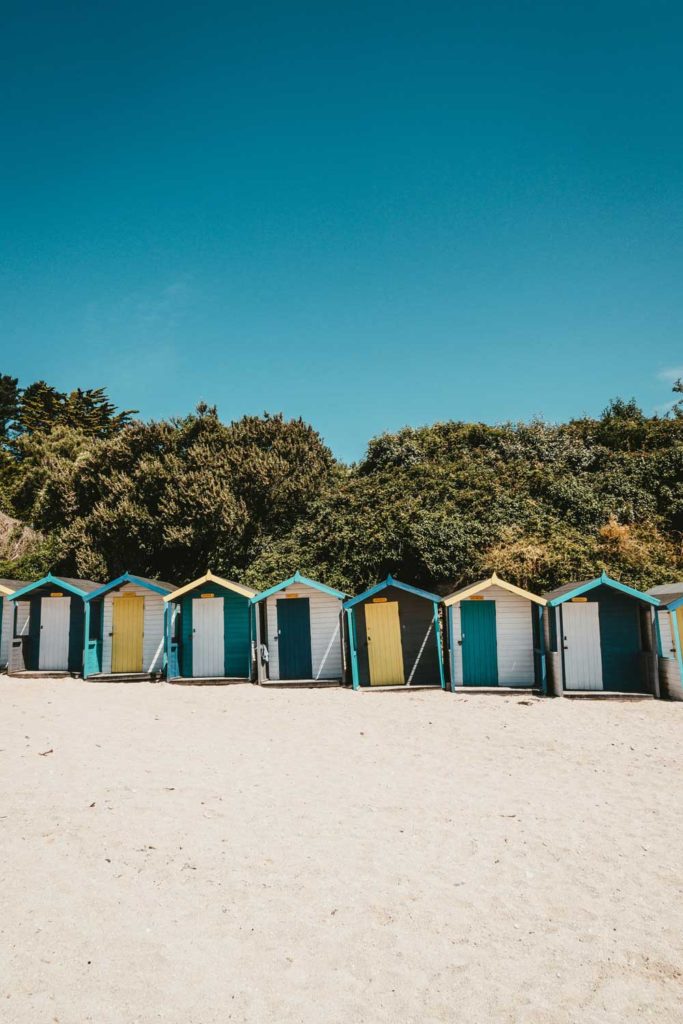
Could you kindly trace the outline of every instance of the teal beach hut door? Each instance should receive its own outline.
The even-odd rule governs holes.
[[[279,677],[283,679],[310,679],[312,675],[311,635],[310,626],[310,606],[308,597],[307,598],[281,599],[277,601]]]
[[[464,601],[461,605],[461,624],[463,675],[463,686],[498,686],[497,638],[496,633],[496,608],[495,601],[483,601]]]

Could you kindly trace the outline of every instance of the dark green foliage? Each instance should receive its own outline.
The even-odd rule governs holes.
[[[18,385],[18,379],[5,375],[0,375],[0,444],[11,447],[14,439],[23,435],[31,435],[37,432],[49,432],[57,426],[66,426],[77,430],[89,437],[102,438],[112,436],[129,423],[136,410],[117,411],[115,405],[108,399],[105,388],[83,390],[79,388],[67,393],[61,393],[44,381],[38,381],[22,389]]]
[[[683,417],[683,399],[678,399],[674,404],[672,410],[674,415],[681,417]],[[683,379],[679,378],[674,383],[672,389],[673,392],[678,395],[683,394]]]
[[[19,394],[18,379],[7,375],[0,375],[0,444],[6,443],[11,433],[15,428],[19,409]]]
[[[8,441],[2,450],[0,506],[49,538],[34,555],[35,565],[105,580],[127,569],[181,583],[211,570],[262,588],[299,570],[352,594],[390,573],[419,586],[443,592],[496,571],[513,582],[539,591],[604,570],[639,588],[680,577],[683,567],[683,414],[647,418],[633,401],[613,400],[599,419],[581,418],[559,426],[540,422],[494,425],[452,421],[380,436],[370,441],[366,457],[353,467],[340,466],[310,425],[266,414],[224,424],[207,405],[179,420],[143,423],[115,410],[101,389],[61,396],[42,381],[19,393],[14,378],[0,378]],[[19,567],[5,566],[8,575],[19,575]]]

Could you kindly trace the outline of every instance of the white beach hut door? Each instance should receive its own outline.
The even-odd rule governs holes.
[[[565,688],[571,690],[603,690],[599,614],[599,606],[595,601],[584,603],[568,603],[562,606],[562,615],[564,642]]]
[[[55,598],[41,598],[40,619],[39,670],[47,670],[67,671],[68,667],[70,611],[71,600],[67,597]]]
[[[223,676],[225,671],[223,599],[219,598],[204,599],[198,598],[192,601],[193,642],[192,657],[193,676],[206,678]]]

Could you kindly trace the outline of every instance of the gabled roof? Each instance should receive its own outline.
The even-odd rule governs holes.
[[[660,605],[670,610],[674,610],[683,604],[683,582],[676,582],[657,586],[648,589],[648,593],[658,598]]]
[[[385,589],[391,587],[396,588],[434,602],[438,602],[442,599],[437,595],[414,587],[401,581],[396,579],[389,574],[385,580],[362,593],[344,602],[344,608],[350,608],[362,602]]]
[[[17,600],[28,594],[42,587],[51,585],[67,591],[77,596],[83,597],[101,587],[101,583],[94,581],[74,578],[58,577],[49,574],[24,586],[8,596],[10,600]]]
[[[601,586],[606,586],[646,603],[656,606],[660,603],[657,598],[647,593],[636,590],[611,578],[604,572],[596,579],[565,584],[561,587],[544,595],[549,606],[553,607],[572,599]]]
[[[167,601],[175,600],[181,596],[207,583],[213,583],[219,586],[237,593],[247,598],[252,598],[257,592],[253,589],[245,586],[216,576],[209,571],[203,576],[165,595],[163,599]]]
[[[26,581],[21,581],[3,578],[0,581],[0,596],[8,596],[12,593],[28,585]]]
[[[154,580],[134,575],[127,572],[117,578],[102,586],[89,594],[86,598],[87,602],[101,597],[111,590],[128,583],[136,584],[159,594],[165,594],[173,592],[177,588],[177,584]]]
[[[515,595],[522,597],[542,606],[546,605],[546,599],[509,583],[499,578],[494,571],[491,577],[454,592],[443,598],[443,602],[447,607],[484,591],[491,587],[496,586]]]
[[[342,600],[347,596],[345,593],[313,580],[304,576],[297,570],[294,575],[268,589],[256,594],[251,600],[253,605],[285,589],[291,585],[298,583],[309,587],[336,598]]]

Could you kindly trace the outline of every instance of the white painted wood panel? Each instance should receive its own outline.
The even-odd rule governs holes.
[[[68,669],[70,611],[71,600],[67,597],[53,598],[42,597],[41,602],[41,608],[39,656],[39,670],[47,670],[64,671]]]
[[[536,606],[525,598],[493,585],[481,594],[482,599],[496,601],[496,630],[498,657],[498,685],[508,687],[530,687],[534,685],[533,623],[532,611]],[[458,642],[461,638],[461,602],[452,606],[453,634],[451,640],[451,669],[456,686],[462,685],[462,649]]]
[[[674,683],[680,683],[680,668],[675,647],[675,643],[671,619],[673,614],[661,608],[657,613],[661,638],[662,658],[671,659],[672,663],[666,667]]]
[[[564,644],[565,688],[571,690],[603,690],[599,616],[599,606],[597,602],[575,603],[568,602],[562,606],[562,617]]]
[[[102,673],[111,674],[112,649],[113,599],[125,593],[134,593],[144,598],[143,671],[148,673],[161,671],[163,664],[164,640],[164,607],[163,596],[139,585],[129,583],[107,593],[104,597],[102,651]],[[91,606],[91,615],[98,614],[98,609]]]
[[[658,621],[661,639],[662,656],[666,658],[675,658],[674,641],[671,620],[671,613],[663,609],[657,611]]]
[[[201,678],[220,677],[225,673],[224,626],[224,601],[219,599],[205,599],[197,598],[192,600],[192,614],[193,636],[192,644],[193,676]]]
[[[20,601],[15,602],[17,606],[16,617],[16,626],[14,634],[15,637],[27,636],[29,634],[30,622],[30,610],[31,606],[29,601]]]
[[[295,583],[266,599],[266,624],[265,635],[262,641],[269,649],[269,677],[274,680],[279,679],[276,603],[278,599],[286,599],[287,594],[294,593],[309,599],[311,634],[312,673],[314,679],[327,680],[341,679],[343,670],[340,630],[340,621],[342,601],[334,596],[324,593],[301,583]]]
[[[463,686],[462,648],[459,642],[462,638],[461,619],[460,609],[461,603],[459,602],[449,607],[451,629],[450,630],[451,679],[454,686]]]

